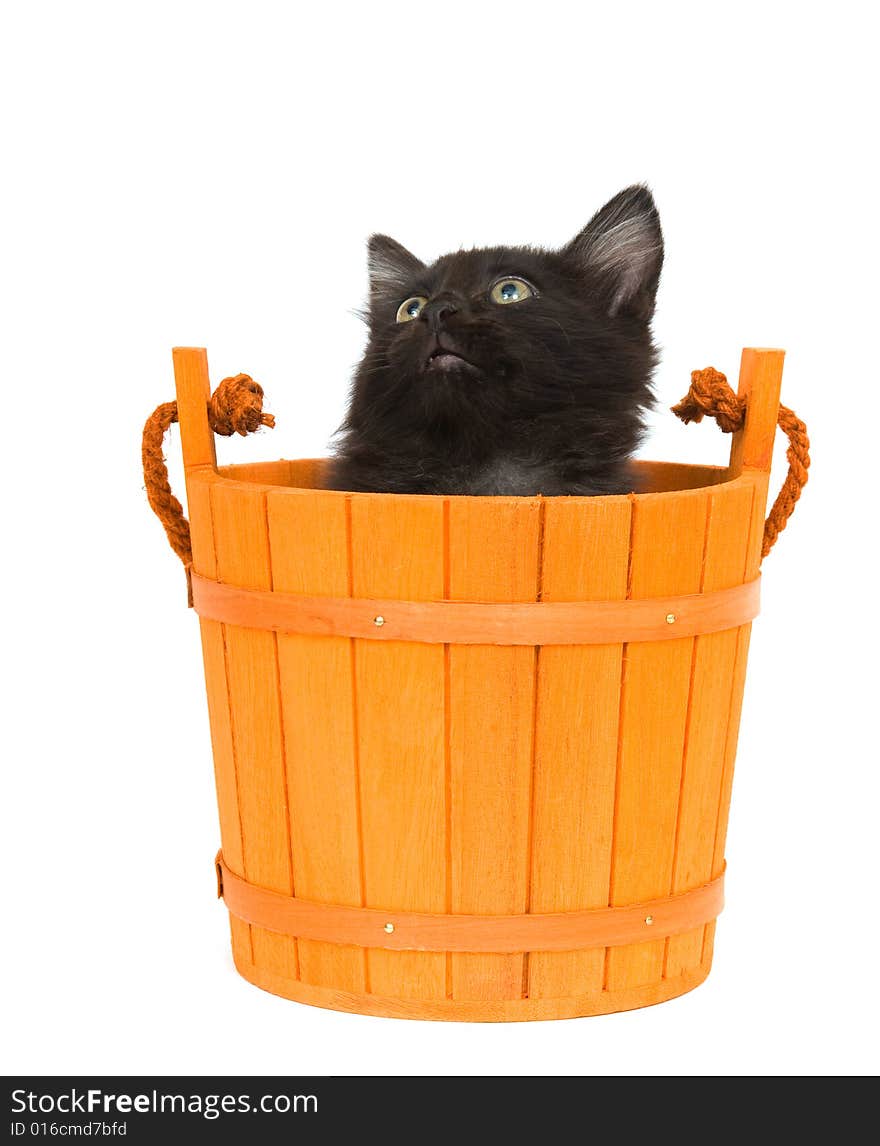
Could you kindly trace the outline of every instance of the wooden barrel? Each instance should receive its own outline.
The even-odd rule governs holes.
[[[278,995],[323,1007],[387,1016],[484,1021],[563,1018],[641,1007],[680,995],[709,973],[723,877],[725,838],[783,356],[781,351],[744,350],[739,392],[749,400],[745,429],[735,436],[729,468],[640,462],[645,493],[611,497],[449,497],[349,493],[321,490],[321,459],[217,467],[206,411],[209,383],[205,351],[179,348],[174,356],[193,550],[194,599],[200,618],[222,844],[218,870],[230,917],[235,965],[246,979]]]

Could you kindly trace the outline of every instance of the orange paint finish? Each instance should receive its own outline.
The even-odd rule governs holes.
[[[202,581],[227,587],[218,596],[258,601],[264,620],[317,599],[323,620],[316,629],[240,623],[244,615],[206,610],[201,627],[223,854],[229,869],[281,908],[274,915],[231,916],[234,962],[245,978],[273,993],[316,1005],[400,1017],[508,1021],[588,1015],[647,1006],[696,987],[710,971],[716,924],[705,914],[685,918],[686,927],[612,929],[642,903],[666,904],[717,881],[721,874],[752,612],[729,610],[718,627],[601,629],[580,642],[547,642],[550,628],[510,639],[504,628],[553,615],[557,633],[566,618],[634,616],[645,602],[688,597],[701,614],[758,578],[770,456],[778,411],[782,352],[745,350],[739,395],[749,401],[744,428],[735,435],[729,468],[639,463],[645,493],[606,498],[452,498],[322,491],[320,458],[217,468],[208,424],[208,375],[204,350],[174,351],[197,605]],[[508,934],[500,950],[468,947],[466,939],[438,947],[460,917],[473,934],[498,934],[511,920],[551,919],[544,948],[510,950],[510,933],[536,945],[542,929],[524,925]],[[387,913],[396,920],[439,926],[432,946],[391,934],[371,946],[372,922]],[[351,612],[375,600],[416,627],[380,633],[351,625]],[[454,608],[464,625],[430,633]],[[354,931],[313,920],[348,919]]]

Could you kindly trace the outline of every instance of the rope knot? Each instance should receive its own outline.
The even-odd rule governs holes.
[[[209,419],[212,430],[222,436],[231,436],[235,433],[244,436],[257,430],[262,425],[274,427],[274,416],[262,412],[263,388],[247,374],[239,374],[222,380],[209,400]]]
[[[808,477],[810,444],[805,425],[787,406],[779,405],[777,424],[789,438],[789,447],[786,454],[789,466],[785,480],[765,522],[761,557],[767,556],[791,515]],[[728,384],[726,376],[712,367],[692,372],[689,392],[671,411],[685,423],[701,421],[705,414],[713,418],[724,433],[738,432],[745,424],[747,401],[739,397]]]
[[[145,486],[149,503],[163,525],[170,544],[187,569],[188,582],[192,556],[190,529],[181,504],[171,491],[163,449],[163,438],[170,425],[178,421],[177,402],[168,402],[159,406],[147,420],[142,435],[142,458]],[[263,388],[245,373],[222,380],[208,401],[208,419],[212,430],[222,436],[245,435],[256,430],[262,425],[274,427],[274,416],[262,412]]]
[[[725,375],[711,367],[691,372],[691,384],[687,395],[671,410],[686,424],[701,421],[705,414],[713,417],[723,433],[734,433],[743,427],[745,414],[745,402],[741,401],[729,385]]]

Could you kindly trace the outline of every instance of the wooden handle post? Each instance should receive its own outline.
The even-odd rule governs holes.
[[[734,434],[730,458],[730,478],[736,477],[745,469],[754,469],[769,473],[771,465],[779,411],[780,394],[785,351],[780,349],[745,348],[742,354],[737,396],[747,402],[744,427]]]
[[[208,407],[210,392],[207,352],[204,348],[177,347],[172,350],[182,451],[185,470],[206,465],[216,469],[216,456],[213,432],[209,424]]]

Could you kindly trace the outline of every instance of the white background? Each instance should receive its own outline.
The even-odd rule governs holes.
[[[865,4],[751,4],[374,3],[6,4],[0,33],[2,117],[3,670],[3,1056],[6,1073],[761,1075],[870,1074],[877,1072],[877,842],[876,505],[877,297],[876,72]],[[219,445],[221,461],[321,455],[344,412],[351,370],[363,347],[364,242],[371,231],[388,231],[425,259],[464,244],[565,242],[617,189],[641,179],[655,190],[668,253],[655,325],[663,356],[647,457],[721,462],[729,444],[711,424],[684,428],[668,412],[696,367],[712,364],[735,377],[742,345],[776,345],[788,349],[782,398],[808,421],[816,464],[798,513],[765,566],[763,613],[754,630],[729,836],[728,905],[719,923],[713,972],[696,992],[655,1008],[601,1018],[521,1025],[428,1024],[345,1015],[284,1002],[243,982],[232,969],[225,912],[214,898],[212,861],[218,836],[197,623],[185,607],[183,575],[146,503],[139,466],[141,424],[155,404],[173,397],[172,345],[207,345],[214,381],[243,369],[264,383],[277,430]],[[173,434],[167,449],[180,492],[179,441]]]

